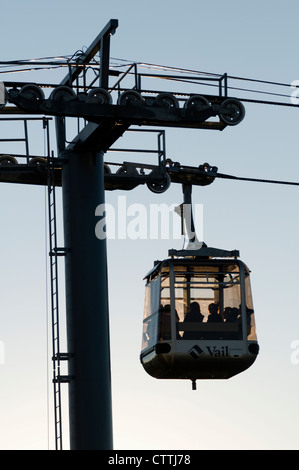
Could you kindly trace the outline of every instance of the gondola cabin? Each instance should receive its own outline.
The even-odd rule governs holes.
[[[155,378],[174,379],[191,379],[194,389],[196,379],[227,379],[247,369],[255,362],[259,349],[257,341],[250,282],[250,273],[246,265],[237,258],[238,252],[229,252],[212,248],[204,247],[196,251],[180,251],[170,250],[168,259],[156,263],[154,267],[146,276],[145,298],[142,348],[140,359],[145,371]]]

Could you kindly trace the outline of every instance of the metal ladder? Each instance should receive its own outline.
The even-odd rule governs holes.
[[[67,375],[61,375],[61,361],[69,358],[68,353],[61,353],[60,349],[59,312],[59,297],[58,268],[58,256],[64,256],[66,252],[64,248],[57,247],[57,233],[56,210],[55,180],[54,159],[48,155],[47,163],[48,197],[49,236],[50,275],[51,289],[50,293],[51,297],[51,310],[52,332],[52,353],[53,375],[54,397],[55,443],[55,450],[62,450],[62,413],[61,390],[61,384],[70,381]]]

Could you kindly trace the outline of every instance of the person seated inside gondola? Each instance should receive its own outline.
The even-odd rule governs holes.
[[[205,334],[205,339],[212,340],[224,339],[223,338],[223,329],[219,330],[219,323],[224,323],[223,320],[222,316],[218,313],[219,307],[219,305],[215,303],[210,303],[208,307],[209,314],[208,312],[207,327],[208,325],[207,331]]]
[[[159,340],[170,340],[171,338],[171,308],[169,304],[167,304],[163,307],[161,304],[159,314],[160,318],[159,329]]]
[[[227,307],[225,310],[225,322],[228,326],[228,328],[225,334],[225,339],[241,339],[242,335],[242,324],[241,320],[240,311],[238,308],[234,307]]]
[[[229,323],[233,323],[237,321],[240,314],[240,312],[238,308],[234,307],[229,307],[229,310],[227,315],[226,316],[226,322]]]
[[[246,313],[247,329],[247,335],[249,336],[251,332],[252,320],[251,316],[253,315],[254,311],[255,310],[248,308],[246,305]]]
[[[228,317],[229,318],[231,310],[231,307],[227,306],[229,307],[225,307],[223,311],[222,317],[224,322],[227,322]]]
[[[221,322],[223,321],[221,316],[218,312],[218,304],[212,303],[208,306],[209,313],[207,322]]]
[[[190,309],[187,313],[185,317],[184,322],[200,323],[203,321],[204,317],[201,313],[199,304],[196,302],[192,302],[190,305]],[[184,339],[198,339],[200,336],[200,332],[196,330],[196,325],[193,331],[185,331],[184,334]]]

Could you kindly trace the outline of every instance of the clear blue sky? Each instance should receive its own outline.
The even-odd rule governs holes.
[[[291,362],[292,342],[299,340],[298,260],[298,209],[299,191],[297,187],[216,180],[210,187],[193,189],[193,202],[203,205],[203,233],[206,244],[228,249],[238,249],[252,272],[252,284],[258,336],[261,352],[254,366],[244,373],[227,381],[209,381],[198,384],[198,390],[194,393],[189,382],[155,380],[146,374],[139,363],[144,293],[143,277],[156,259],[167,257],[168,248],[181,248],[182,240],[109,240],[108,247],[114,428],[114,447],[121,449],[298,449],[297,425],[298,421],[299,365]],[[126,1],[118,0],[54,1],[44,7],[43,2],[13,0],[1,6],[1,60],[25,59],[72,54],[90,44],[111,17],[119,19],[119,26],[111,44],[111,57],[129,60],[286,83],[299,79],[297,54],[299,5],[295,0],[242,2],[235,0],[206,2],[195,0]],[[53,449],[53,433],[51,429],[48,445],[48,421],[52,419],[52,403],[47,416],[48,384],[52,372],[47,370],[47,262],[45,200],[45,188],[0,184],[1,229],[0,234],[0,340],[5,344],[5,363],[0,365],[0,449]],[[240,125],[221,132],[198,130],[166,130],[167,156],[183,164],[196,166],[205,162],[216,165],[220,172],[240,176],[299,181],[298,136],[299,110],[286,107],[246,104],[246,118]],[[173,185],[163,195],[154,195],[144,186],[127,193],[127,204],[181,203],[181,187]],[[53,74],[49,72],[21,74],[24,80],[52,80]],[[32,147],[44,152],[42,133],[33,134]],[[121,192],[106,193],[107,202],[116,205]],[[1,78],[14,81],[13,74]]]

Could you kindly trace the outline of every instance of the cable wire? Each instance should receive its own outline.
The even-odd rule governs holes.
[[[130,67],[134,65],[142,70],[153,70],[162,72],[156,75],[139,73],[140,76],[170,80],[177,82],[200,85],[200,86],[219,87],[219,84],[203,82],[199,79],[212,79],[220,82],[224,77],[231,82],[239,81],[266,85],[269,86],[282,87],[290,89],[295,87],[290,84],[271,80],[264,80],[241,76],[229,75],[171,66],[130,60],[121,58],[110,58],[111,68]],[[0,74],[19,73],[31,71],[57,69],[61,67],[79,66],[76,60],[84,51],[78,50],[71,55],[61,55],[27,59],[0,62]],[[269,90],[255,89],[235,86],[233,82],[228,85],[227,83],[226,89],[245,93],[285,98],[291,101],[291,94],[280,93]],[[240,97],[240,100],[254,103],[265,104],[296,106],[297,105],[291,102],[288,103],[284,102],[248,99]],[[89,64],[82,64],[81,66],[92,68],[101,66],[98,60],[93,59]],[[182,75],[182,77],[173,77],[164,74],[166,72],[176,73]],[[135,75],[136,71],[131,70],[128,75]],[[185,77],[186,74],[192,75],[192,78]]]
[[[272,180],[256,178],[245,177],[241,177],[217,173],[214,177],[225,179],[230,179],[242,181],[258,182],[275,184],[290,185],[299,186],[299,182],[282,181],[278,180]]]

